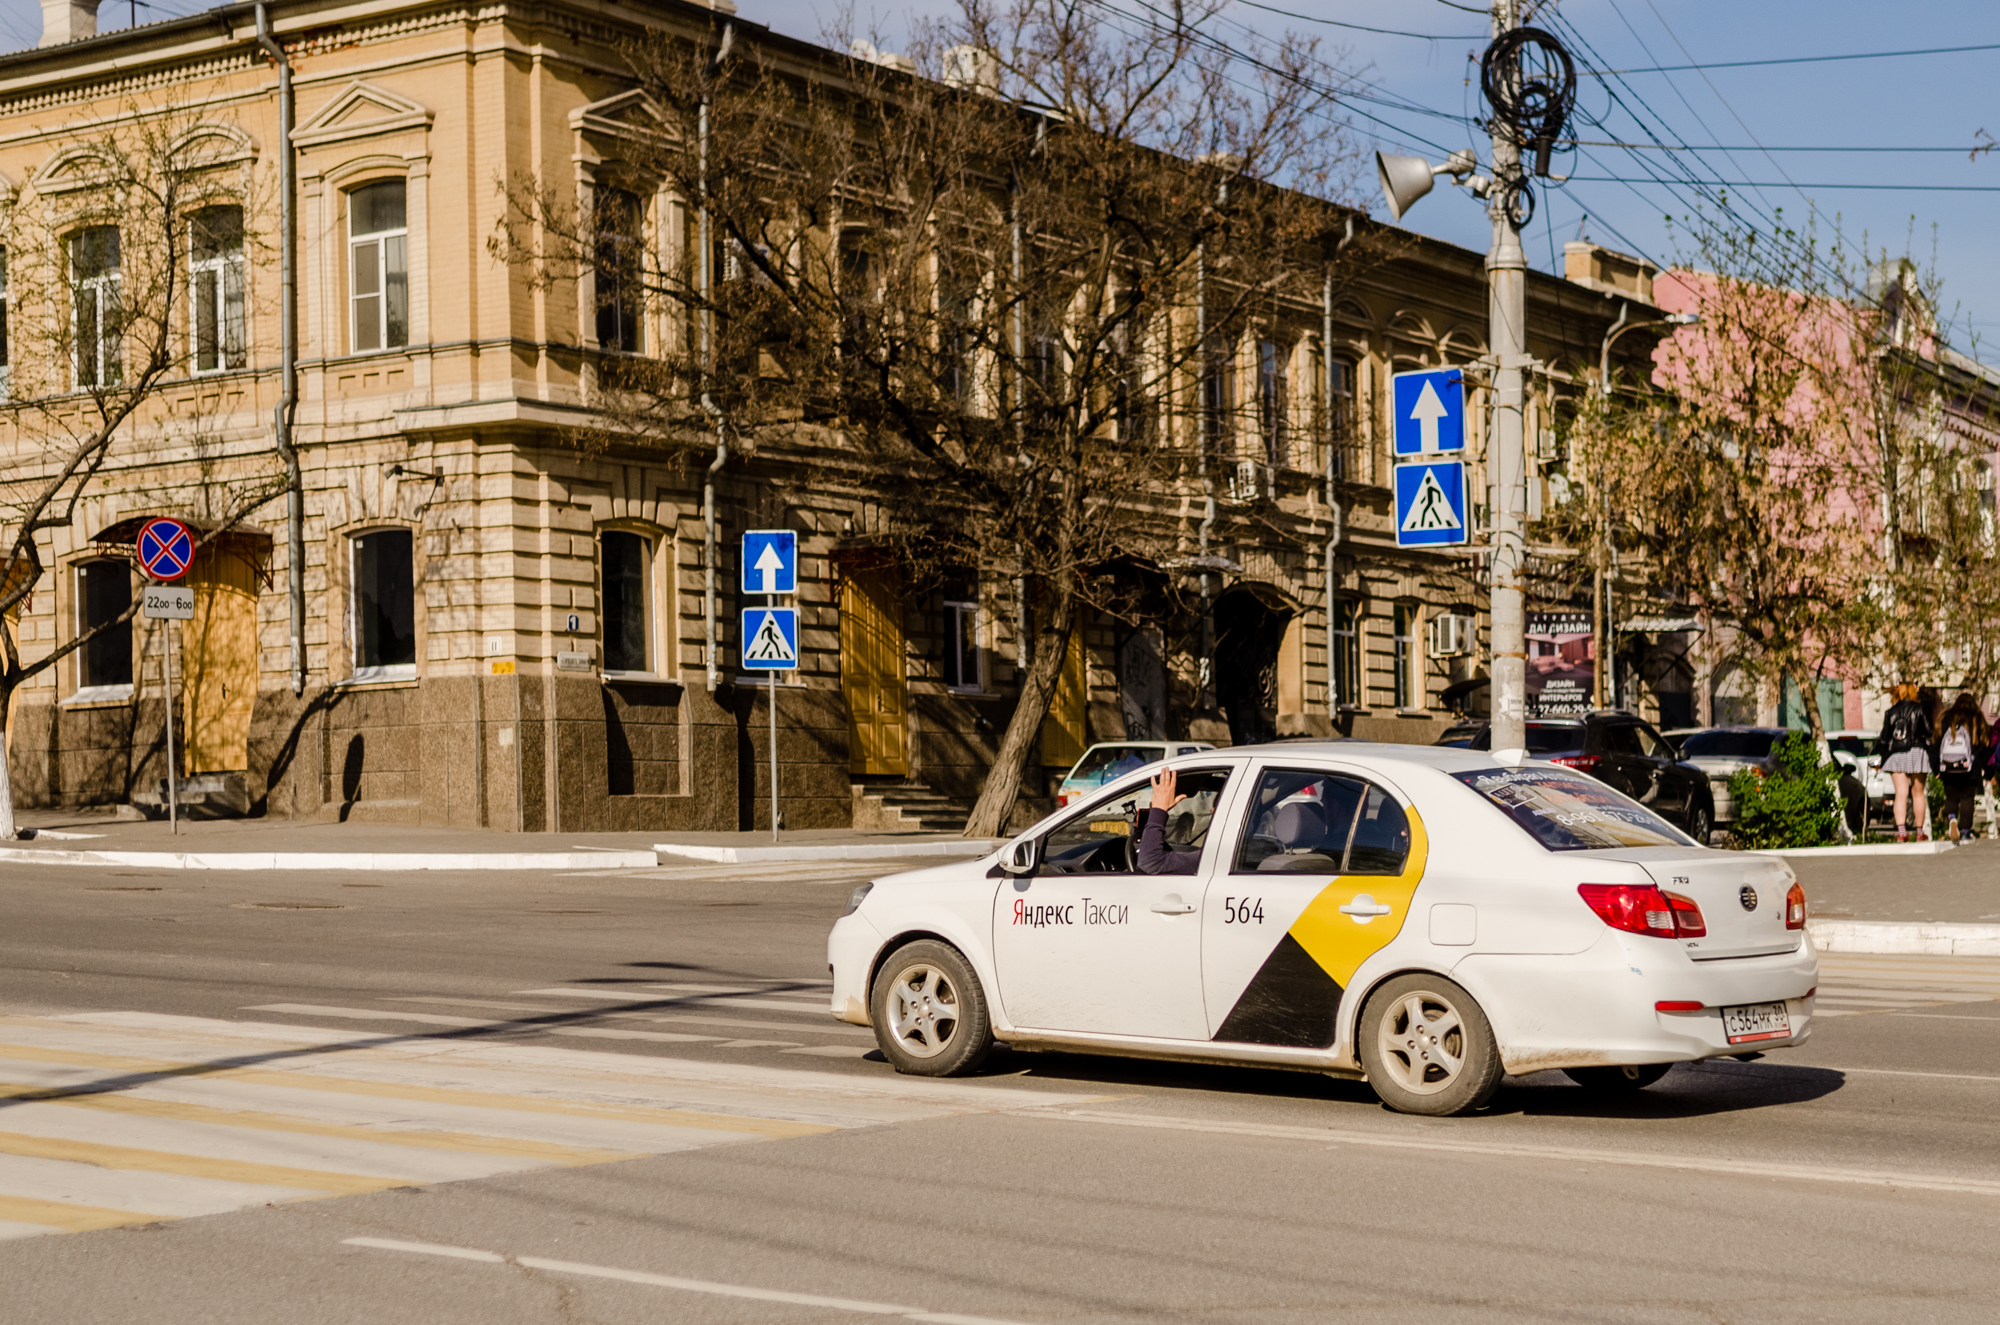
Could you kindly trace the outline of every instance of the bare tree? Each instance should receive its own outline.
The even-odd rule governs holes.
[[[1026,587],[1029,623],[1020,693],[966,832],[991,835],[1006,822],[1083,612],[1129,613],[1135,584],[1117,568],[1188,551],[1188,499],[1210,492],[1222,459],[1256,438],[1243,416],[1238,342],[1289,295],[1315,297],[1330,263],[1357,264],[1365,245],[1340,247],[1354,217],[1322,196],[1345,182],[1355,153],[1328,118],[1332,98],[1308,77],[1314,50],[1301,40],[1262,53],[1270,73],[1247,87],[1201,27],[1212,11],[1174,4],[1157,23],[1120,32],[1092,9],[1051,0],[967,1],[960,15],[927,31],[903,64],[862,55],[803,70],[756,46],[657,38],[631,47],[627,58],[660,128],[625,145],[618,167],[632,183],[579,202],[548,182],[508,182],[511,218],[495,249],[553,282],[592,278],[604,330],[606,289],[631,290],[678,314],[674,339],[646,356],[600,355],[591,442],[694,448],[711,418],[750,451],[783,443],[794,461],[883,501],[897,549],[919,576],[957,567]],[[614,200],[663,187],[706,221],[713,245],[620,247]]]
[[[110,470],[133,499],[190,516],[202,545],[234,527],[284,488],[272,462],[254,445],[245,452],[219,435],[215,418],[175,410],[166,391],[193,371],[246,367],[251,353],[242,272],[257,246],[253,182],[239,140],[202,125],[182,108],[130,105],[99,131],[77,138],[21,192],[9,216],[5,257],[11,354],[4,406],[14,447],[0,490],[0,537],[5,543],[5,575],[0,584],[0,743],[16,693],[25,683],[104,634],[129,630],[139,599],[116,618],[24,654],[18,638],[19,612],[44,579],[51,532],[71,526],[84,499],[107,490]],[[11,770],[0,757],[0,837],[16,836]]]

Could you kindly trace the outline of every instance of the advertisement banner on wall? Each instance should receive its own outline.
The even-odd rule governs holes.
[[[1592,707],[1595,663],[1590,613],[1584,612],[1530,612],[1526,615],[1527,673],[1527,714],[1531,717],[1583,714]]]

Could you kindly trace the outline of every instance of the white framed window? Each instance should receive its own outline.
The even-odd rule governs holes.
[[[74,375],[77,388],[87,389],[117,385],[122,379],[122,325],[120,232],[116,226],[93,226],[74,233],[68,241],[74,308]]]
[[[76,650],[76,690],[70,700],[80,702],[129,698],[133,684],[133,635],[128,622],[122,629],[114,624]],[[94,628],[111,624],[131,609],[133,594],[132,566],[123,559],[101,558],[80,562],[75,568],[76,635],[80,638]]]
[[[943,672],[948,688],[956,692],[979,692],[985,689],[982,651],[978,647],[979,607],[975,601],[947,599],[943,601]]]
[[[189,224],[191,253],[190,280],[191,309],[190,326],[192,367],[196,374],[242,369],[247,365],[243,212],[241,206],[211,206],[192,213]]]
[[[416,637],[414,625],[414,544],[412,531],[403,527],[368,531],[350,536],[350,612],[354,681],[415,679]]]
[[[1398,711],[1423,707],[1422,655],[1418,647],[1418,637],[1420,608],[1415,604],[1397,603],[1393,611],[1394,702]]]
[[[1260,433],[1267,462],[1275,466],[1283,466],[1289,463],[1289,354],[1286,346],[1273,339],[1261,339],[1258,344],[1258,396]]]
[[[600,624],[603,648],[602,670],[606,673],[651,674],[656,671],[653,624],[654,614],[652,583],[654,540],[641,533],[612,529],[600,533]]]
[[[1352,597],[1335,597],[1330,656],[1334,707],[1357,708],[1363,706],[1362,675],[1361,603]]]
[[[401,347],[408,343],[409,303],[408,240],[405,180],[378,181],[355,189],[348,194],[350,263],[351,351],[361,353]]]
[[[644,208],[638,197],[626,190],[607,188],[596,191],[596,246],[594,271],[597,306],[595,323],[598,342],[602,349],[635,354],[643,351],[644,263]]]

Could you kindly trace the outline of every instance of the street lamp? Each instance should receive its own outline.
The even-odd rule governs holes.
[[[1593,594],[1593,707],[1607,708],[1607,699],[1615,697],[1615,687],[1607,694],[1607,675],[1615,663],[1615,632],[1612,627],[1613,610],[1610,581],[1610,505],[1605,462],[1599,459],[1600,524]],[[1702,318],[1693,313],[1670,313],[1661,318],[1631,321],[1629,302],[1621,301],[1619,316],[1606,332],[1601,344],[1598,392],[1601,400],[1610,400],[1609,357],[1613,343],[1623,333],[1640,328],[1665,325],[1686,326],[1698,324]]]

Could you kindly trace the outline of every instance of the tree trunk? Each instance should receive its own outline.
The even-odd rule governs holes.
[[[11,780],[11,762],[8,752],[8,724],[11,707],[11,687],[0,687],[0,840],[10,841],[16,839],[18,833]]]
[[[1058,585],[1052,613],[1046,629],[1040,633],[1018,704],[1003,735],[993,763],[963,832],[966,837],[996,837],[1003,833],[1019,795],[1026,764],[1032,754],[1067,656],[1070,632],[1075,628],[1076,606],[1065,585]]]

